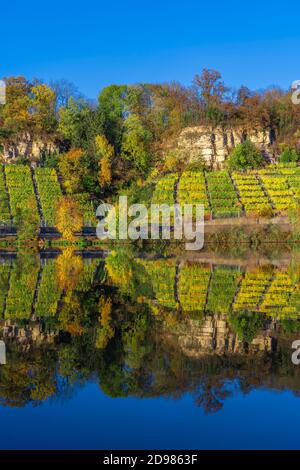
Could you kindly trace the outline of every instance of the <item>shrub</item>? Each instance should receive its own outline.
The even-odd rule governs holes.
[[[282,163],[298,162],[299,157],[296,150],[287,147],[287,148],[284,149],[279,158],[279,161]]]
[[[44,167],[53,169],[58,167],[59,159],[59,154],[57,153],[45,153],[42,157],[42,163]]]
[[[260,314],[255,312],[242,311],[237,314],[231,314],[229,317],[229,321],[233,329],[236,333],[241,341],[244,341],[248,343],[251,343],[257,334],[259,330],[263,326],[263,322],[262,318]]]
[[[228,166],[230,170],[241,170],[258,168],[263,166],[264,161],[263,157],[261,153],[255,146],[251,141],[247,140],[246,141],[236,146],[237,147],[233,150],[228,159]]]

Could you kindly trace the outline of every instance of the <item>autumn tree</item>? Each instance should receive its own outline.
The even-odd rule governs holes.
[[[99,172],[98,173],[98,179],[100,187],[104,187],[109,186],[112,181],[112,163],[114,155],[114,149],[112,145],[108,141],[105,136],[101,135],[97,135],[95,139],[96,150],[96,154],[99,160],[98,161]]]
[[[19,144],[25,145],[24,156],[30,155],[32,147],[34,141],[38,141],[45,146],[55,138],[57,123],[55,113],[55,97],[53,92],[49,86],[38,83],[32,84],[23,77],[11,77],[6,79],[6,104],[1,107],[0,119],[1,123],[0,142],[6,150],[16,157],[19,155]]]
[[[32,87],[31,90],[31,112],[33,115],[34,124],[35,128],[35,136],[39,136],[40,139],[47,138],[47,136],[55,134],[56,125],[55,104],[55,94],[52,89],[48,86],[43,84],[39,84]]]
[[[83,226],[83,216],[81,211],[76,202],[71,197],[65,196],[58,201],[56,212],[56,226],[58,230],[62,235],[64,239],[71,241],[74,239],[75,233],[81,230]]]
[[[220,103],[223,101],[227,88],[222,80],[220,72],[204,68],[201,75],[196,75],[193,82],[201,100],[205,106],[215,105]]]
[[[98,328],[96,332],[96,345],[95,343],[97,349],[105,349],[110,339],[112,339],[114,335],[114,329],[111,323],[112,303],[111,299],[101,296],[99,300],[99,311],[100,315],[98,319],[101,326],[101,328]]]
[[[70,150],[66,153],[61,156],[59,162],[59,170],[61,175],[63,179],[63,183],[65,190],[68,194],[73,194],[80,191],[80,189],[85,170],[83,162],[84,152],[82,149],[77,149],[75,148]]]
[[[30,112],[30,84],[24,77],[20,76],[21,77],[12,77],[5,79],[6,87],[6,104],[0,107],[1,113],[1,131],[0,136],[1,142],[5,149],[11,152],[14,156],[18,156],[18,145],[26,136],[31,135],[32,123]]]

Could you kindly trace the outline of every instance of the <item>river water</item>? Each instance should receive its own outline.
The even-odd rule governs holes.
[[[199,253],[191,258],[181,255],[160,257],[155,252],[139,253],[126,248],[104,253],[77,253],[69,249],[56,253],[0,253],[0,403],[0,449],[228,449],[299,448],[298,425],[300,414],[300,365],[292,363],[293,342],[300,338],[300,258],[296,252],[280,253],[264,256]]]

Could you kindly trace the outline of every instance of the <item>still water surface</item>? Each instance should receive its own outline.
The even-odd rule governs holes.
[[[298,425],[300,414],[300,367],[291,362],[291,343],[300,337],[300,266],[297,255],[278,256],[274,259],[231,258],[212,254],[190,260],[179,257],[159,259],[152,253],[141,256],[119,249],[105,256],[85,257],[65,249],[61,254],[42,256],[21,252],[16,256],[0,254],[0,338],[6,346],[6,365],[0,365],[0,449],[183,449],[272,448],[299,448]]]

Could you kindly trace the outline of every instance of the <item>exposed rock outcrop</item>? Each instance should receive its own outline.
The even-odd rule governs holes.
[[[39,346],[46,344],[49,345],[54,343],[57,336],[59,332],[52,331],[48,331],[44,330],[41,324],[37,323],[29,323],[23,326],[19,326],[17,322],[13,320],[6,320],[1,322],[0,327],[0,339],[6,343],[7,341],[11,341],[15,342],[23,347],[27,350],[31,349],[32,344]]]
[[[233,331],[228,322],[228,318],[226,314],[216,314],[212,316],[208,315],[200,322],[193,320],[187,320],[184,331],[182,330],[177,339],[178,345],[186,356],[194,358],[199,358],[203,356],[214,354],[222,355],[225,354],[230,355],[245,354],[245,344]],[[270,331],[260,330],[251,343],[247,347],[249,353],[256,354],[268,352],[272,351],[273,347],[273,338]]]
[[[195,127],[186,127],[180,134],[177,141],[177,149],[189,158],[189,162],[194,162],[202,158],[210,165],[216,168],[222,167],[227,157],[235,146],[247,139],[251,140],[264,154],[268,160],[273,161],[274,157],[273,152],[272,145],[275,139],[274,134],[270,131],[266,131],[259,129],[253,129],[247,130],[239,127],[228,129],[220,127],[199,126]]]
[[[0,155],[5,161],[9,161],[13,162],[17,158],[21,156],[33,161],[38,161],[41,157],[42,154],[49,153],[47,154],[58,152],[58,147],[52,142],[47,143],[40,141],[33,141],[23,138],[25,140],[16,145],[8,145],[3,147],[2,154],[0,151]]]

